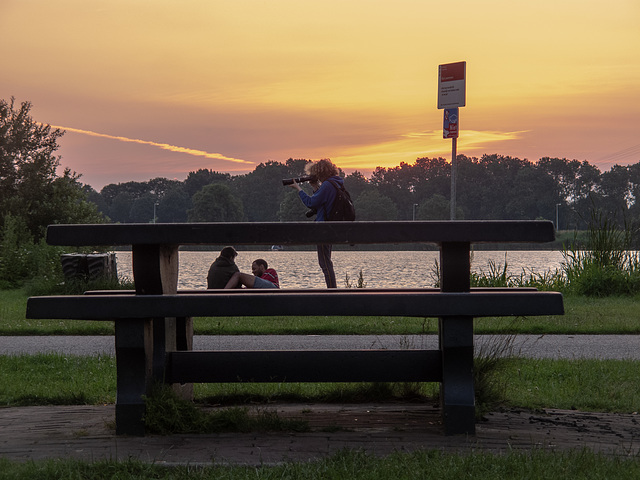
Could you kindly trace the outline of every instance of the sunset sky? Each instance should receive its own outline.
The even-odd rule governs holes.
[[[0,0],[0,99],[33,102],[32,118],[68,131],[60,141],[62,165],[82,174],[81,180],[100,190],[105,184],[162,177],[184,179],[189,171],[206,168],[235,175],[252,171],[260,162],[329,157],[348,173],[356,169],[368,176],[376,166],[390,167],[422,157],[451,157],[451,140],[442,139],[443,111],[437,109],[437,65],[466,60],[466,107],[461,108],[458,152],[469,156],[496,153],[535,160],[545,156],[586,160],[603,170],[640,161],[640,0],[488,0],[482,1],[380,0],[173,0]]]

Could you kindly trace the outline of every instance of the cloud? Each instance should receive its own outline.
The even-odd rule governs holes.
[[[53,125],[50,127],[65,130],[71,132],[97,137],[105,138],[119,141],[153,146],[164,150],[196,156],[227,161],[235,163],[248,164],[252,165],[255,163],[249,161],[226,156],[219,153],[214,153],[183,147],[162,143],[130,138],[126,137],[109,135],[81,129]]]
[[[395,139],[388,141],[366,145],[359,145],[350,149],[345,149],[339,154],[331,157],[335,162],[343,168],[352,169],[356,168],[363,169],[370,168],[374,166],[393,167],[401,162],[412,163],[418,158],[428,156],[446,156],[451,154],[451,141],[442,138],[442,129],[402,134]],[[459,134],[457,153],[462,154],[473,154],[501,142],[517,140],[525,134],[527,130],[509,132],[465,130]]]

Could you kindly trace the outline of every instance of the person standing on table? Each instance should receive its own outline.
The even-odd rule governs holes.
[[[222,249],[219,255],[211,265],[207,277],[207,289],[224,289],[233,274],[239,272],[239,269],[235,263],[235,259],[238,255],[236,250],[232,246],[227,246]]]
[[[345,183],[339,175],[338,168],[332,163],[330,159],[322,159],[315,162],[308,164],[305,168],[306,173],[316,177],[316,181],[310,183],[314,193],[310,196],[302,190],[299,184],[294,181],[290,186],[298,190],[299,196],[304,205],[316,211],[316,221],[321,222],[326,220],[327,212],[331,207],[336,197],[336,188],[326,180],[330,179],[341,186]],[[337,288],[337,284],[333,264],[331,257],[332,253],[332,245],[328,244],[319,244],[317,247],[318,259],[319,265],[324,275],[326,284],[328,288]]]
[[[279,288],[279,281],[277,273],[273,268],[268,268],[267,262],[263,259],[257,259],[252,264],[252,275],[239,272],[234,273],[224,288],[227,289],[239,288],[243,285],[248,288],[258,288],[262,289],[275,288]]]

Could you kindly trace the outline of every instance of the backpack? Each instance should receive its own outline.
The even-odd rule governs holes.
[[[336,188],[336,196],[331,208],[326,211],[326,220],[331,221],[355,221],[355,209],[351,199],[350,195],[346,189],[330,179],[327,180]]]

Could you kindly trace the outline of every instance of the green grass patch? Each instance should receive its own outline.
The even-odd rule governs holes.
[[[587,411],[619,413],[632,413],[640,411],[640,380],[638,376],[640,369],[640,361],[606,360],[583,359],[579,360],[526,359],[504,359],[496,375],[501,376],[504,387],[504,400],[507,405],[534,410],[544,408],[573,409]]]
[[[110,321],[103,322],[97,321],[59,320],[52,320],[40,319],[34,320],[25,318],[28,295],[25,289],[14,289],[10,290],[0,290],[0,335],[114,335],[114,324]]]
[[[55,354],[40,354],[36,355],[0,356],[0,406],[57,405],[98,404],[114,403],[116,390],[116,371],[115,358],[108,356],[67,356]]]
[[[474,453],[466,455],[448,454],[433,450],[410,453],[396,453],[383,457],[379,457],[358,451],[344,450],[326,459],[312,462],[290,462],[273,466],[196,466],[192,465],[169,467],[145,463],[130,459],[122,462],[110,461],[83,462],[71,460],[54,460],[20,463],[0,459],[0,479],[30,480],[36,478],[43,480],[66,478],[81,478],[85,479],[112,478],[127,480],[154,478],[159,480],[252,479],[300,479],[371,480],[433,478],[444,480],[458,480],[464,478],[473,478],[499,480],[507,479],[566,480],[582,479],[587,480],[606,479],[611,480],[640,478],[640,462],[633,458],[609,457],[586,450],[556,452],[536,449],[530,452],[511,451],[504,454]]]

